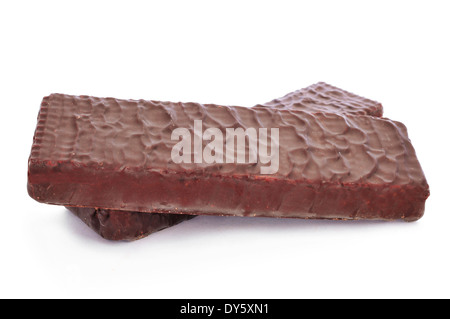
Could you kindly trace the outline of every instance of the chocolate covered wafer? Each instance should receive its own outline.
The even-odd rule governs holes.
[[[427,184],[403,125],[397,122],[368,116],[341,115],[328,113],[310,113],[298,110],[261,107],[248,108],[182,103],[104,99],[84,96],[80,97],[56,94],[44,99],[29,164],[29,194],[40,202],[70,206],[99,207],[116,210],[214,215],[283,217],[299,218],[394,219],[416,220],[422,216],[425,201],[429,193]],[[259,150],[266,148],[261,154],[250,141],[242,150],[237,149],[230,162],[224,146],[215,148],[214,163],[203,159],[209,143],[207,138],[197,139],[206,132],[220,132],[228,142],[227,129],[258,132]],[[190,135],[193,151],[174,157],[180,142],[173,139],[173,132],[178,129]],[[239,161],[241,150],[249,161]],[[269,156],[276,149],[279,158]]]

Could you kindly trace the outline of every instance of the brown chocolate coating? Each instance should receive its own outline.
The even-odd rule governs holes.
[[[282,97],[259,106],[294,109],[310,112],[321,112],[338,114],[343,115],[368,115],[378,117],[383,116],[383,108],[381,103],[362,97],[323,82],[319,82],[303,89],[292,92]]]
[[[29,165],[29,194],[40,202],[70,206],[86,206],[129,211],[224,215],[309,218],[378,219],[395,219],[416,220],[423,215],[425,201],[429,194],[428,186],[404,127],[401,123],[367,116],[346,116],[262,107],[248,108],[182,103],[106,99],[55,94],[43,100]],[[179,127],[187,128],[192,131],[193,121],[202,118],[205,127],[240,127],[245,128],[274,127],[280,130],[280,168],[275,175],[260,175],[261,164],[177,164],[169,161],[171,149],[177,143],[170,139],[172,130]]]
[[[182,215],[153,213],[151,214],[121,211],[76,207],[66,207],[87,225],[102,237],[109,240],[124,240],[129,241],[141,239],[153,233],[172,226],[195,217],[190,215]]]

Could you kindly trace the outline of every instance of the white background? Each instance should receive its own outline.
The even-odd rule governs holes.
[[[284,297],[289,298],[312,297],[450,297],[449,127],[450,53],[449,1],[121,1],[79,1],[2,1],[0,5],[0,64],[1,142],[0,297],[216,297],[231,298]],[[27,163],[41,98],[53,92],[124,98],[187,101],[248,106],[268,101],[318,81],[324,81],[383,103],[386,116],[406,124],[429,183],[431,192],[423,219],[416,223],[388,222],[344,222],[200,217],[133,243],[114,243],[102,239],[62,207],[40,204],[29,198],[26,191]]]

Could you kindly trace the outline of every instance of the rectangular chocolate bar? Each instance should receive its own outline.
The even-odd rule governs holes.
[[[82,220],[91,228],[104,238],[111,240],[136,240],[144,237],[152,233],[173,226],[187,219],[182,217],[194,217],[196,216],[155,213],[158,217],[145,213],[92,208],[66,207]],[[361,97],[349,92],[322,82],[320,82],[302,89],[292,92],[281,98],[273,100],[260,106],[300,109],[305,111],[314,112],[318,111],[343,114],[382,116],[383,110],[382,105],[378,102]]]
[[[192,103],[180,103],[107,99],[54,94],[43,100],[29,164],[29,194],[40,202],[71,206],[101,207],[106,209],[151,212],[250,216],[313,218],[374,219],[395,219],[416,220],[422,216],[426,199],[429,193],[427,184],[403,125],[397,122],[366,116],[350,116],[258,107],[252,109]],[[193,162],[178,162],[171,156],[179,141],[173,140],[172,134],[177,128],[193,136],[193,149],[206,149],[208,142],[198,139],[208,128],[224,133],[233,127],[245,130],[279,129],[279,140],[272,135],[266,143],[279,150],[279,160],[275,170],[263,160],[250,163],[239,163],[239,153],[232,163],[209,163],[201,160],[201,152],[187,155]],[[224,149],[216,148],[218,158],[226,156]],[[255,154],[254,149],[247,144],[248,155]]]

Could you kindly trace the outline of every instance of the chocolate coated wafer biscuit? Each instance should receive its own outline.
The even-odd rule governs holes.
[[[56,94],[44,99],[30,159],[28,188],[31,196],[39,201],[54,204],[73,206],[88,206],[129,211],[224,215],[309,218],[378,219],[397,219],[416,220],[422,216],[425,200],[429,193],[427,184],[403,125],[397,122],[366,116],[346,116],[262,107],[248,108],[182,103],[123,100],[72,96]],[[204,129],[215,128],[222,130],[229,128],[279,128],[279,167],[274,174],[264,175],[262,162],[251,163],[178,163],[168,160],[176,143],[171,138],[172,131],[180,127],[194,133],[194,120],[203,120]]]

